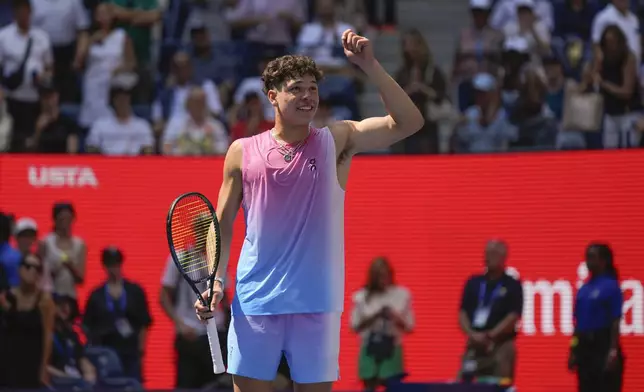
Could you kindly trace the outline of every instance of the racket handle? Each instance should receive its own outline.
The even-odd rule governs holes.
[[[226,369],[223,361],[222,352],[218,335],[217,324],[214,318],[211,318],[206,325],[211,354],[213,365],[213,370],[215,374],[225,373]]]

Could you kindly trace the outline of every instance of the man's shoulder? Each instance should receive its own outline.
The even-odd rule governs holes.
[[[49,42],[50,39],[48,33],[42,29],[37,27],[32,27],[30,32],[32,37],[36,39],[44,41]]]
[[[503,281],[506,286],[509,286],[521,288],[521,281],[512,276],[506,273],[503,277]]]

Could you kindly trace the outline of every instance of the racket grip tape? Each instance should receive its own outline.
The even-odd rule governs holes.
[[[213,370],[215,374],[225,373],[226,369],[223,361],[222,352],[218,335],[217,324],[213,317],[208,322],[206,325],[209,344],[210,346],[211,356],[213,364]]]

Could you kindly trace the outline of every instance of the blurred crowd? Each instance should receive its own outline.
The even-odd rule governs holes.
[[[351,28],[374,32],[391,30],[395,19],[394,1],[386,0],[381,7],[371,1],[239,0],[171,0],[165,5],[154,0],[100,1],[63,0],[53,3],[47,0],[12,0],[10,6],[3,3],[0,37],[0,62],[3,72],[0,117],[0,152],[101,153],[107,155],[165,154],[170,155],[200,155],[223,154],[232,140],[272,128],[273,110],[262,92],[261,71],[268,60],[291,52],[313,56],[327,76],[320,87],[321,101],[315,124],[320,127],[333,119],[359,117],[357,97],[361,78],[344,57],[339,38],[342,31]]]
[[[642,42],[639,28],[642,8],[639,2],[626,0],[497,0],[494,5],[491,0],[471,0],[472,25],[462,31],[458,41],[452,76],[457,92],[458,112],[462,113],[452,137],[452,149],[461,152],[479,152],[566,149],[630,148],[641,146],[644,125],[641,114],[642,96],[641,62]]]
[[[449,59],[436,59],[421,31],[396,25],[398,4],[391,0],[161,0],[83,0],[14,0],[0,3],[0,60],[3,90],[0,96],[0,151],[54,153],[205,155],[223,154],[233,140],[271,128],[275,113],[262,91],[261,72],[268,59],[293,52],[312,56],[326,75],[320,86],[320,107],[313,125],[320,127],[339,119],[361,119],[361,95],[366,90],[364,76],[345,59],[338,36],[349,27],[379,43],[380,35],[401,32],[400,57],[392,73],[426,115],[426,125],[418,134],[388,151],[413,154],[640,147],[644,125],[639,109],[642,103],[640,2],[633,0],[469,0],[471,20],[459,34],[449,72],[441,66]]]

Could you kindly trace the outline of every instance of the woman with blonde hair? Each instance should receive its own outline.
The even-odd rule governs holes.
[[[351,315],[351,328],[361,336],[361,346],[359,362],[359,376],[368,391],[375,390],[378,386],[383,385],[389,380],[404,375],[402,336],[412,331],[414,324],[414,316],[411,304],[411,296],[407,288],[394,284],[394,272],[389,262],[384,256],[374,259],[369,269],[367,285],[353,294],[353,307]]]

